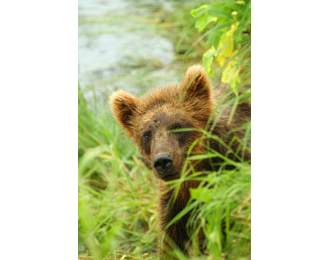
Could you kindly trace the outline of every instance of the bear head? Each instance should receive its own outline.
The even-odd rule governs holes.
[[[171,85],[154,90],[140,98],[134,96],[122,91],[118,91],[112,94],[110,98],[110,106],[114,116],[125,130],[128,136],[132,137],[139,148],[146,162],[157,177],[166,181],[179,178],[186,159],[188,149],[191,145],[202,133],[196,130],[205,128],[213,108],[210,82],[203,68],[197,64],[188,69],[184,78],[181,84]],[[200,149],[197,144],[194,149]]]

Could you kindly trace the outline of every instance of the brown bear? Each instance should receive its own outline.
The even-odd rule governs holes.
[[[199,181],[184,181],[180,186],[179,191],[175,197],[173,189],[169,189],[168,181],[180,178],[187,156],[187,150],[191,150],[191,154],[199,154],[205,152],[208,146],[233,161],[250,159],[249,151],[240,149],[240,144],[237,140],[243,138],[245,132],[240,126],[250,120],[250,107],[249,102],[232,102],[231,97],[235,97],[231,88],[224,86],[212,89],[208,78],[203,68],[197,64],[188,69],[181,84],[169,85],[152,91],[141,98],[135,97],[123,91],[117,91],[110,96],[110,107],[115,117],[138,146],[146,163],[152,170],[157,178],[161,180],[160,188],[161,192],[160,203],[161,228],[165,233],[165,243],[162,247],[163,253],[170,248],[177,247],[186,253],[189,239],[186,225],[189,217],[189,213],[168,227],[167,225],[186,205],[190,197],[190,189],[199,186]],[[231,167],[224,158],[217,157],[212,160],[192,161],[189,166],[190,172],[215,170],[222,166],[226,168]],[[224,141],[218,142],[211,138],[202,138],[202,131],[197,130],[207,130]],[[241,155],[237,156],[239,149]],[[196,139],[200,140],[194,143]]]

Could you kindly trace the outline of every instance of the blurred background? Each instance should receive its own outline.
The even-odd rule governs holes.
[[[78,108],[78,147],[79,181],[78,208],[79,212],[78,251],[79,259],[157,259],[158,223],[157,200],[157,181],[141,161],[137,149],[126,136],[112,117],[107,103],[109,95],[118,88],[136,95],[140,95],[157,86],[181,80],[188,66],[198,63],[203,65],[214,85],[229,83],[239,98],[239,86],[249,85],[251,80],[251,12],[250,1],[223,0],[219,1],[139,0],[79,0],[78,21],[78,87],[79,91]],[[201,209],[203,214],[197,217],[206,233],[208,257],[196,252],[196,259],[250,259],[251,234],[250,187],[250,169],[249,162],[242,162],[239,168],[231,172],[218,174],[216,172],[210,181],[214,183],[212,190],[204,190],[197,198],[215,207]],[[250,124],[247,128],[247,136],[250,136]],[[226,238],[222,226],[226,229]]]
[[[106,97],[105,93],[111,92],[117,89],[122,89],[137,95],[156,85],[161,85],[165,83],[178,81],[185,67],[182,63],[183,59],[177,54],[183,54],[187,46],[177,49],[175,45],[183,35],[183,27],[188,19],[190,7],[196,5],[198,1],[186,3],[180,1],[144,0],[140,1],[126,0],[79,0],[79,59],[78,66],[80,87],[84,89],[86,95],[92,95],[89,88],[94,88],[98,97],[102,99]],[[178,11],[184,8],[188,10],[184,13]]]

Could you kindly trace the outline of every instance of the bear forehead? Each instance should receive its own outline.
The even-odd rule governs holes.
[[[171,85],[156,89],[151,91],[152,92],[147,93],[142,97],[140,99],[138,110],[141,112],[149,111],[159,107],[162,106],[164,110],[168,106],[178,105],[183,104],[180,102],[182,95],[179,90],[179,86],[177,84],[175,85]]]
[[[157,127],[170,125],[175,123],[179,123],[188,124],[190,121],[189,116],[186,115],[180,111],[165,111],[161,109],[155,111],[151,111],[142,116],[140,123],[142,129],[150,127]]]
[[[183,115],[179,113],[170,113],[160,112],[154,114],[150,121],[150,124],[157,127],[163,125],[168,125],[179,122],[185,123],[187,121]]]

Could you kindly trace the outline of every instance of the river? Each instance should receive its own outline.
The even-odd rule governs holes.
[[[126,0],[79,0],[78,19],[78,78],[80,87],[84,89],[85,96],[92,95],[94,89],[97,97],[106,100],[111,92],[118,89],[122,89],[137,95],[153,87],[166,83],[178,81],[182,75],[180,64],[175,58],[175,50],[170,38],[170,31],[162,29],[157,22],[165,14],[175,10],[177,1],[145,0],[140,1]]]

